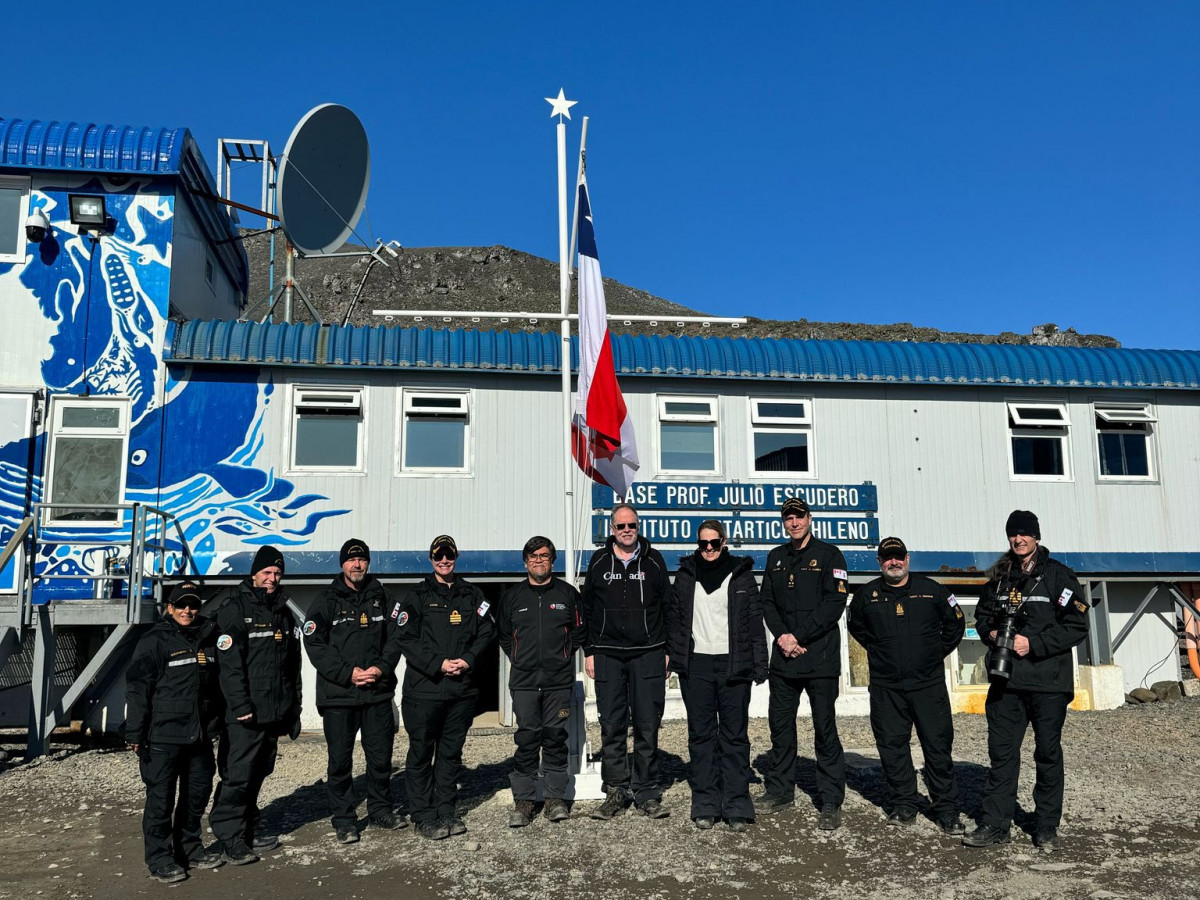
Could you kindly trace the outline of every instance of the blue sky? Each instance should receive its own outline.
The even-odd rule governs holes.
[[[906,321],[952,330],[1025,332],[1044,321],[1114,335],[1127,346],[1196,348],[1200,337],[1200,2],[964,2],[584,3],[565,2],[329,4],[299,0],[287,5],[119,3],[74,8],[25,5],[4,17],[26,55],[9,52],[0,64],[0,116],[190,127],[212,165],[217,137],[268,138],[281,150],[295,121],[318,102],[342,102],[360,114],[372,144],[372,189],[360,233],[413,246],[501,244],[551,258],[557,253],[554,130],[544,98],[563,88],[578,103],[569,134],[573,172],[581,115],[591,116],[587,161],[604,274],[711,314],[874,322]],[[91,41],[103,59],[96,65],[69,49],[74,39]],[[236,176],[249,190],[255,175]]]

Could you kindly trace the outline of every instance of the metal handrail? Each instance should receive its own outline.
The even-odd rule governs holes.
[[[26,530],[30,540],[29,552],[26,554],[26,576],[22,584],[22,617],[26,624],[32,623],[32,589],[36,580],[90,580],[95,586],[124,579],[128,583],[127,622],[141,623],[142,602],[149,582],[150,594],[156,606],[162,607],[162,584],[169,577],[186,574],[188,570],[199,578],[199,568],[177,517],[168,511],[139,503],[130,504],[33,503]],[[69,544],[76,547],[128,547],[128,554],[123,558],[120,552],[107,558],[103,572],[82,574],[37,574],[35,570],[36,549],[39,544]],[[45,511],[61,508],[117,514],[115,518],[108,517],[91,521],[43,521]],[[55,538],[47,541],[43,533],[50,529],[59,532],[75,528],[95,530],[110,527],[115,533],[103,537]],[[177,552],[181,557],[179,571],[166,573],[166,557]],[[163,536],[173,528],[179,542],[179,550],[169,547]],[[126,560],[125,570],[111,569],[107,565],[107,559]],[[146,572],[147,556],[151,556],[150,571]]]

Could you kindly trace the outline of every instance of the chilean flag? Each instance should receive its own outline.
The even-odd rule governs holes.
[[[581,469],[595,481],[610,487],[621,497],[625,496],[640,465],[633,426],[617,381],[608,326],[602,279],[585,176],[580,178],[577,201],[579,256],[578,279],[579,339],[579,371],[575,410],[572,422],[572,452]]]

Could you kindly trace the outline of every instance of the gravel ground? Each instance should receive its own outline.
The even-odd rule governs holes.
[[[911,830],[887,827],[881,809],[883,785],[865,718],[845,718],[838,724],[851,761],[843,828],[831,834],[816,830],[816,813],[807,795],[814,787],[811,757],[798,765],[799,800],[795,809],[764,820],[741,836],[719,828],[699,833],[688,819],[685,722],[667,722],[662,730],[664,801],[672,817],[655,822],[630,813],[606,824],[586,818],[592,802],[578,804],[570,821],[553,826],[540,817],[529,829],[509,830],[507,776],[512,745],[509,734],[472,734],[467,741],[462,797],[469,834],[436,844],[419,840],[412,829],[383,833],[366,830],[360,843],[346,847],[334,843],[324,800],[324,741],[315,736],[284,744],[276,773],[267,781],[263,799],[266,824],[282,831],[284,844],[257,865],[201,873],[169,889],[183,895],[325,897],[607,897],[626,895],[665,900],[708,897],[955,898],[1174,898],[1200,895],[1200,808],[1196,788],[1196,752],[1200,745],[1200,698],[1182,702],[1069,714],[1063,739],[1068,756],[1063,849],[1049,857],[1033,849],[1027,832],[1015,830],[1011,846],[978,850],[964,848],[922,818]],[[8,763],[0,778],[0,897],[127,898],[162,895],[168,888],[149,880],[142,860],[140,818],[143,795],[133,754],[119,750],[70,748],[30,766]],[[956,757],[965,814],[974,816],[986,768],[986,729],[982,716],[956,716]],[[1026,743],[1019,799],[1022,810],[1032,809],[1032,737]],[[750,724],[755,767],[761,772],[769,742],[765,719]],[[802,752],[812,746],[811,726],[803,718],[798,724]],[[395,751],[401,763],[406,747],[401,733]],[[398,801],[403,801],[402,778],[393,781]]]

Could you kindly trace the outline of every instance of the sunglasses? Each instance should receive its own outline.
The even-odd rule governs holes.
[[[615,531],[634,530],[638,529],[638,523],[633,522],[631,523],[614,523],[612,527]]]
[[[176,603],[170,604],[175,610],[190,610],[197,613],[201,608],[200,603],[187,602],[185,603]]]
[[[715,539],[711,540],[705,539],[699,539],[696,544],[701,551],[713,551],[721,549],[722,541],[721,539]]]
[[[445,549],[437,549],[431,555],[431,559],[435,561],[454,560],[457,558],[457,553],[451,550]]]

